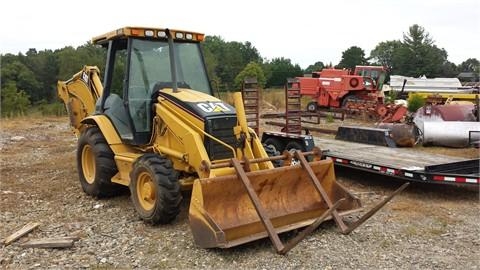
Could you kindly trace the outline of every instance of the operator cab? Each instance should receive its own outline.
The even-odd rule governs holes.
[[[205,65],[199,42],[203,40],[204,34],[168,29],[139,28],[127,27],[93,38],[92,42],[108,48],[103,94],[96,104],[96,113],[105,114],[112,122],[118,133],[124,142],[135,145],[143,145],[150,142],[152,130],[153,105],[160,89],[171,88],[175,91],[179,88],[186,88],[212,95],[212,91],[206,72]]]
[[[354,74],[366,78],[364,81],[365,81],[366,87],[372,87],[375,89],[381,89],[382,86],[385,79],[386,73],[384,67],[378,66],[356,66]]]

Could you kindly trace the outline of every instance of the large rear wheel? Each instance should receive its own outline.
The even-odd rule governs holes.
[[[111,182],[111,178],[118,172],[114,159],[114,154],[107,143],[103,135],[98,127],[94,126],[85,130],[80,136],[78,141],[77,156],[77,166],[81,185],[84,192],[93,197],[101,197],[112,196],[119,193],[121,190],[121,186]]]
[[[164,224],[173,221],[180,212],[180,204],[182,197],[180,187],[178,180],[178,173],[173,169],[171,161],[156,154],[145,154],[134,163],[132,171],[130,175],[131,179],[130,188],[132,201],[137,212],[144,221],[154,224]]]

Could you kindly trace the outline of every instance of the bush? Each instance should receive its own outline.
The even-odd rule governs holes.
[[[398,92],[393,90],[390,90],[385,97],[385,104],[394,103],[394,102],[397,98],[398,96]]]
[[[24,116],[26,112],[29,107],[30,103],[29,96],[25,91],[17,89],[16,84],[8,82],[5,87],[1,89],[1,116],[6,117]]]
[[[65,107],[63,103],[55,102],[50,104],[46,103],[39,104],[38,108],[42,115],[45,116],[62,116],[66,115],[66,111]]]
[[[411,94],[408,99],[408,104],[407,108],[409,112],[416,112],[417,110],[425,105],[425,99],[421,96],[417,94]]]
[[[329,123],[333,123],[334,121],[334,119],[333,114],[330,113],[326,115],[326,122]]]
[[[243,83],[244,79],[249,77],[256,78],[258,82],[258,86],[261,88],[265,87],[266,82],[266,78],[263,71],[261,67],[258,63],[254,62],[250,62],[250,63],[246,65],[244,69],[237,75],[234,81],[236,89],[237,88],[241,88]]]

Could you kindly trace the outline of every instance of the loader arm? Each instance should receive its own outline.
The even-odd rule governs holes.
[[[95,112],[95,106],[96,102],[103,92],[103,87],[99,76],[100,72],[96,66],[85,66],[82,70],[74,75],[68,81],[59,81],[57,84],[57,90],[59,98],[64,102],[67,111],[70,118],[70,123],[75,134],[78,137],[82,128],[83,124],[81,123],[84,118],[91,115]]]

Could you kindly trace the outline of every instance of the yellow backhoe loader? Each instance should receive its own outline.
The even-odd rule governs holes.
[[[93,38],[93,43],[107,48],[107,59],[103,86],[98,67],[86,66],[69,80],[58,82],[58,94],[66,105],[73,131],[78,138],[77,161],[80,182],[84,192],[95,197],[111,196],[117,194],[123,186],[128,186],[135,209],[143,220],[154,224],[171,222],[179,213],[183,190],[192,188],[189,212],[190,227],[197,245],[205,248],[216,247],[227,248],[269,236],[278,253],[285,253],[322,222],[326,218],[332,217],[344,233],[348,233],[370,216],[404,187],[401,188],[354,224],[346,225],[341,216],[361,208],[360,201],[336,182],[332,162],[320,159],[319,149],[306,153],[298,151],[294,154],[301,164],[274,168],[272,161],[283,159],[287,161],[293,158],[289,152],[277,156],[270,146],[264,147],[252,129],[247,126],[240,92],[235,94],[235,108],[213,96],[200,47],[205,35],[200,33],[162,28],[126,27]],[[306,226],[302,232],[284,245],[277,234]],[[307,162],[306,155],[313,155],[312,162]]]

